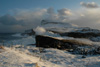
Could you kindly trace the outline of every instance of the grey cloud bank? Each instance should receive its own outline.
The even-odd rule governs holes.
[[[26,10],[22,9],[15,12],[13,11],[14,14],[13,15],[7,14],[3,16],[0,16],[0,33],[16,32],[24,32],[24,30],[31,29],[31,28],[35,28],[40,25],[41,21],[42,20],[44,19],[45,20],[58,22],[62,22],[73,23],[83,27],[88,27],[100,29],[100,8],[96,8],[99,6],[95,3],[88,3],[88,6],[87,3],[81,2],[81,5],[85,7],[88,7],[86,8],[80,8],[77,10],[73,10],[73,11],[67,8],[64,8],[57,10],[57,12],[54,11],[54,8],[42,9],[30,9]],[[95,8],[93,9],[87,9],[89,8]]]

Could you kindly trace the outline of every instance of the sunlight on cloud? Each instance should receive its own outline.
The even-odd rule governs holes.
[[[71,10],[67,9],[68,8],[65,8],[58,10],[58,14],[61,15],[72,15]]]

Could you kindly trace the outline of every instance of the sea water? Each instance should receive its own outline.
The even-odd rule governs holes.
[[[14,36],[18,33],[0,33],[0,43],[7,42],[13,40],[17,40],[23,38],[23,37],[18,36]]]

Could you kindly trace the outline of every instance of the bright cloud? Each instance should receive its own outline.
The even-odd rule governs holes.
[[[58,14],[61,15],[65,16],[68,15],[72,15],[71,10],[67,9],[68,8],[65,8],[58,10]]]

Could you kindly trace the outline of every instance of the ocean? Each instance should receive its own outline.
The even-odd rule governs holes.
[[[20,34],[14,33],[0,33],[0,43],[7,42],[13,40],[17,40],[22,38],[24,37],[17,36]]]

